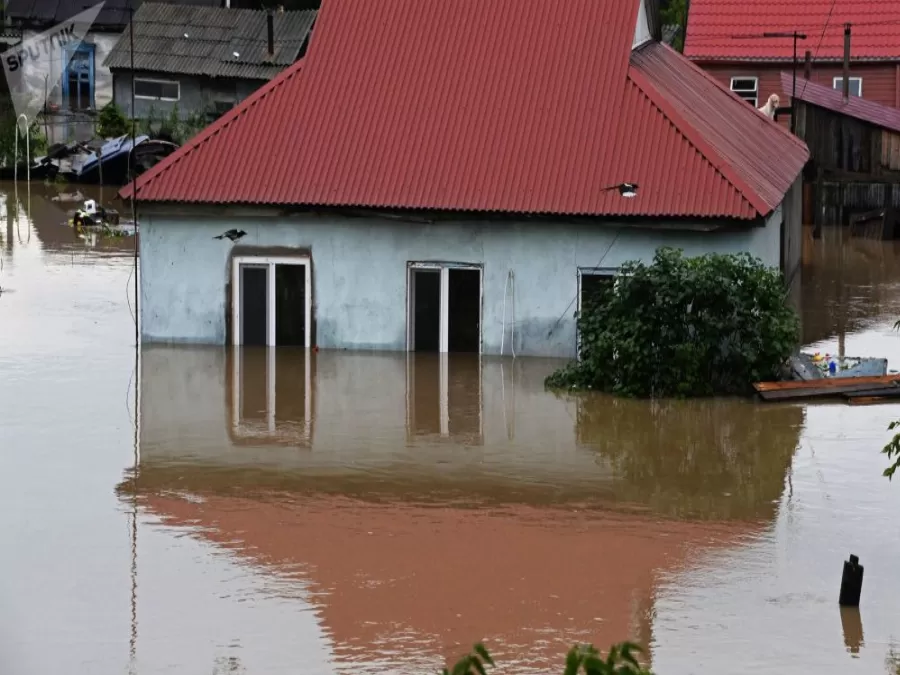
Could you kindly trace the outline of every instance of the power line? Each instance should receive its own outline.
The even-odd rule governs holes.
[[[818,53],[820,48],[829,24],[836,4],[836,0],[832,0],[828,15],[824,26],[812,60],[814,61],[818,57]],[[805,80],[800,96],[802,98],[805,93],[805,90],[809,80]],[[793,116],[792,118],[792,124],[793,122]],[[792,103],[793,105],[793,98]]]

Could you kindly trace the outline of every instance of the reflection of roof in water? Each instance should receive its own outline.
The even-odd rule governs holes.
[[[202,501],[150,494],[143,500],[146,507],[172,525],[191,527],[197,535],[248,560],[268,573],[301,581],[325,631],[332,637],[338,662],[351,663],[364,672],[409,672],[398,664],[416,657],[453,657],[483,638],[504,667],[543,672],[562,665],[565,648],[577,641],[605,645],[627,638],[650,643],[654,599],[662,576],[683,571],[702,559],[703,552],[731,545],[757,530],[754,526],[660,523],[646,517],[562,512],[520,507],[497,510],[467,510],[367,504],[341,498],[261,500],[206,495]]]

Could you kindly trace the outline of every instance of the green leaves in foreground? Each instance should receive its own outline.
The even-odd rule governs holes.
[[[605,659],[596,648],[591,645],[574,646],[568,653],[566,657],[564,675],[633,675],[652,675],[651,671],[643,668],[635,657],[642,653],[642,648],[632,643],[624,642],[611,647]],[[479,643],[473,647],[472,652],[459,660],[451,670],[443,669],[443,675],[486,675],[486,665],[494,666],[494,662],[483,644]]]
[[[894,462],[883,471],[883,476],[887,477],[891,479],[900,466],[900,432],[897,432],[892,438],[882,449],[882,453],[886,455],[889,461]],[[890,423],[888,430],[892,431],[900,426],[900,419]],[[894,324],[894,330],[900,330],[900,320]]]
[[[490,655],[482,643],[478,643],[474,645],[472,652],[461,658],[453,667],[449,672],[446,668],[443,671],[443,675],[486,675],[485,664],[492,666],[495,665]]]

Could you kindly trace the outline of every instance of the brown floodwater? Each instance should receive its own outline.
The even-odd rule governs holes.
[[[900,653],[899,486],[883,478],[881,448],[900,406],[778,405],[736,400],[646,402],[546,393],[541,382],[559,361],[290,350],[144,346],[135,368],[132,240],[79,240],[65,223],[67,205],[51,201],[53,190],[34,186],[29,201],[21,188],[0,193],[0,412],[0,672],[21,675],[69,672],[103,675],[221,674],[430,673],[483,638],[506,672],[560,672],[566,647],[575,642],[638,641],[658,675],[773,672],[886,673]],[[805,252],[804,283],[794,297],[802,311],[804,340],[817,350],[886,357],[899,368],[900,245],[847,239],[828,231]],[[866,567],[861,609],[843,612],[836,603],[842,563],[852,551]]]

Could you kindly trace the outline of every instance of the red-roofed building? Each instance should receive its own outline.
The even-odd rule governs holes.
[[[794,40],[790,37],[764,37],[764,33],[802,33],[807,39],[798,40],[798,86],[802,86],[805,52],[810,51],[812,58],[811,81],[838,89],[842,88],[845,24],[851,23],[850,93],[884,105],[900,107],[900,3],[894,0],[721,0],[691,0],[685,36],[684,54],[757,108],[764,105],[772,93],[780,96],[782,106],[789,106],[793,85],[783,88],[780,71],[792,69]]]
[[[306,56],[137,180],[141,217],[142,330],[145,340],[317,345],[323,347],[572,355],[576,345],[574,316],[582,291],[629,260],[649,260],[660,245],[678,246],[689,254],[747,251],[791,274],[799,263],[800,193],[793,187],[808,156],[806,146],[657,40],[660,32],[651,0],[515,0],[458,0],[324,0]],[[242,234],[235,245],[212,238],[230,229]]]

